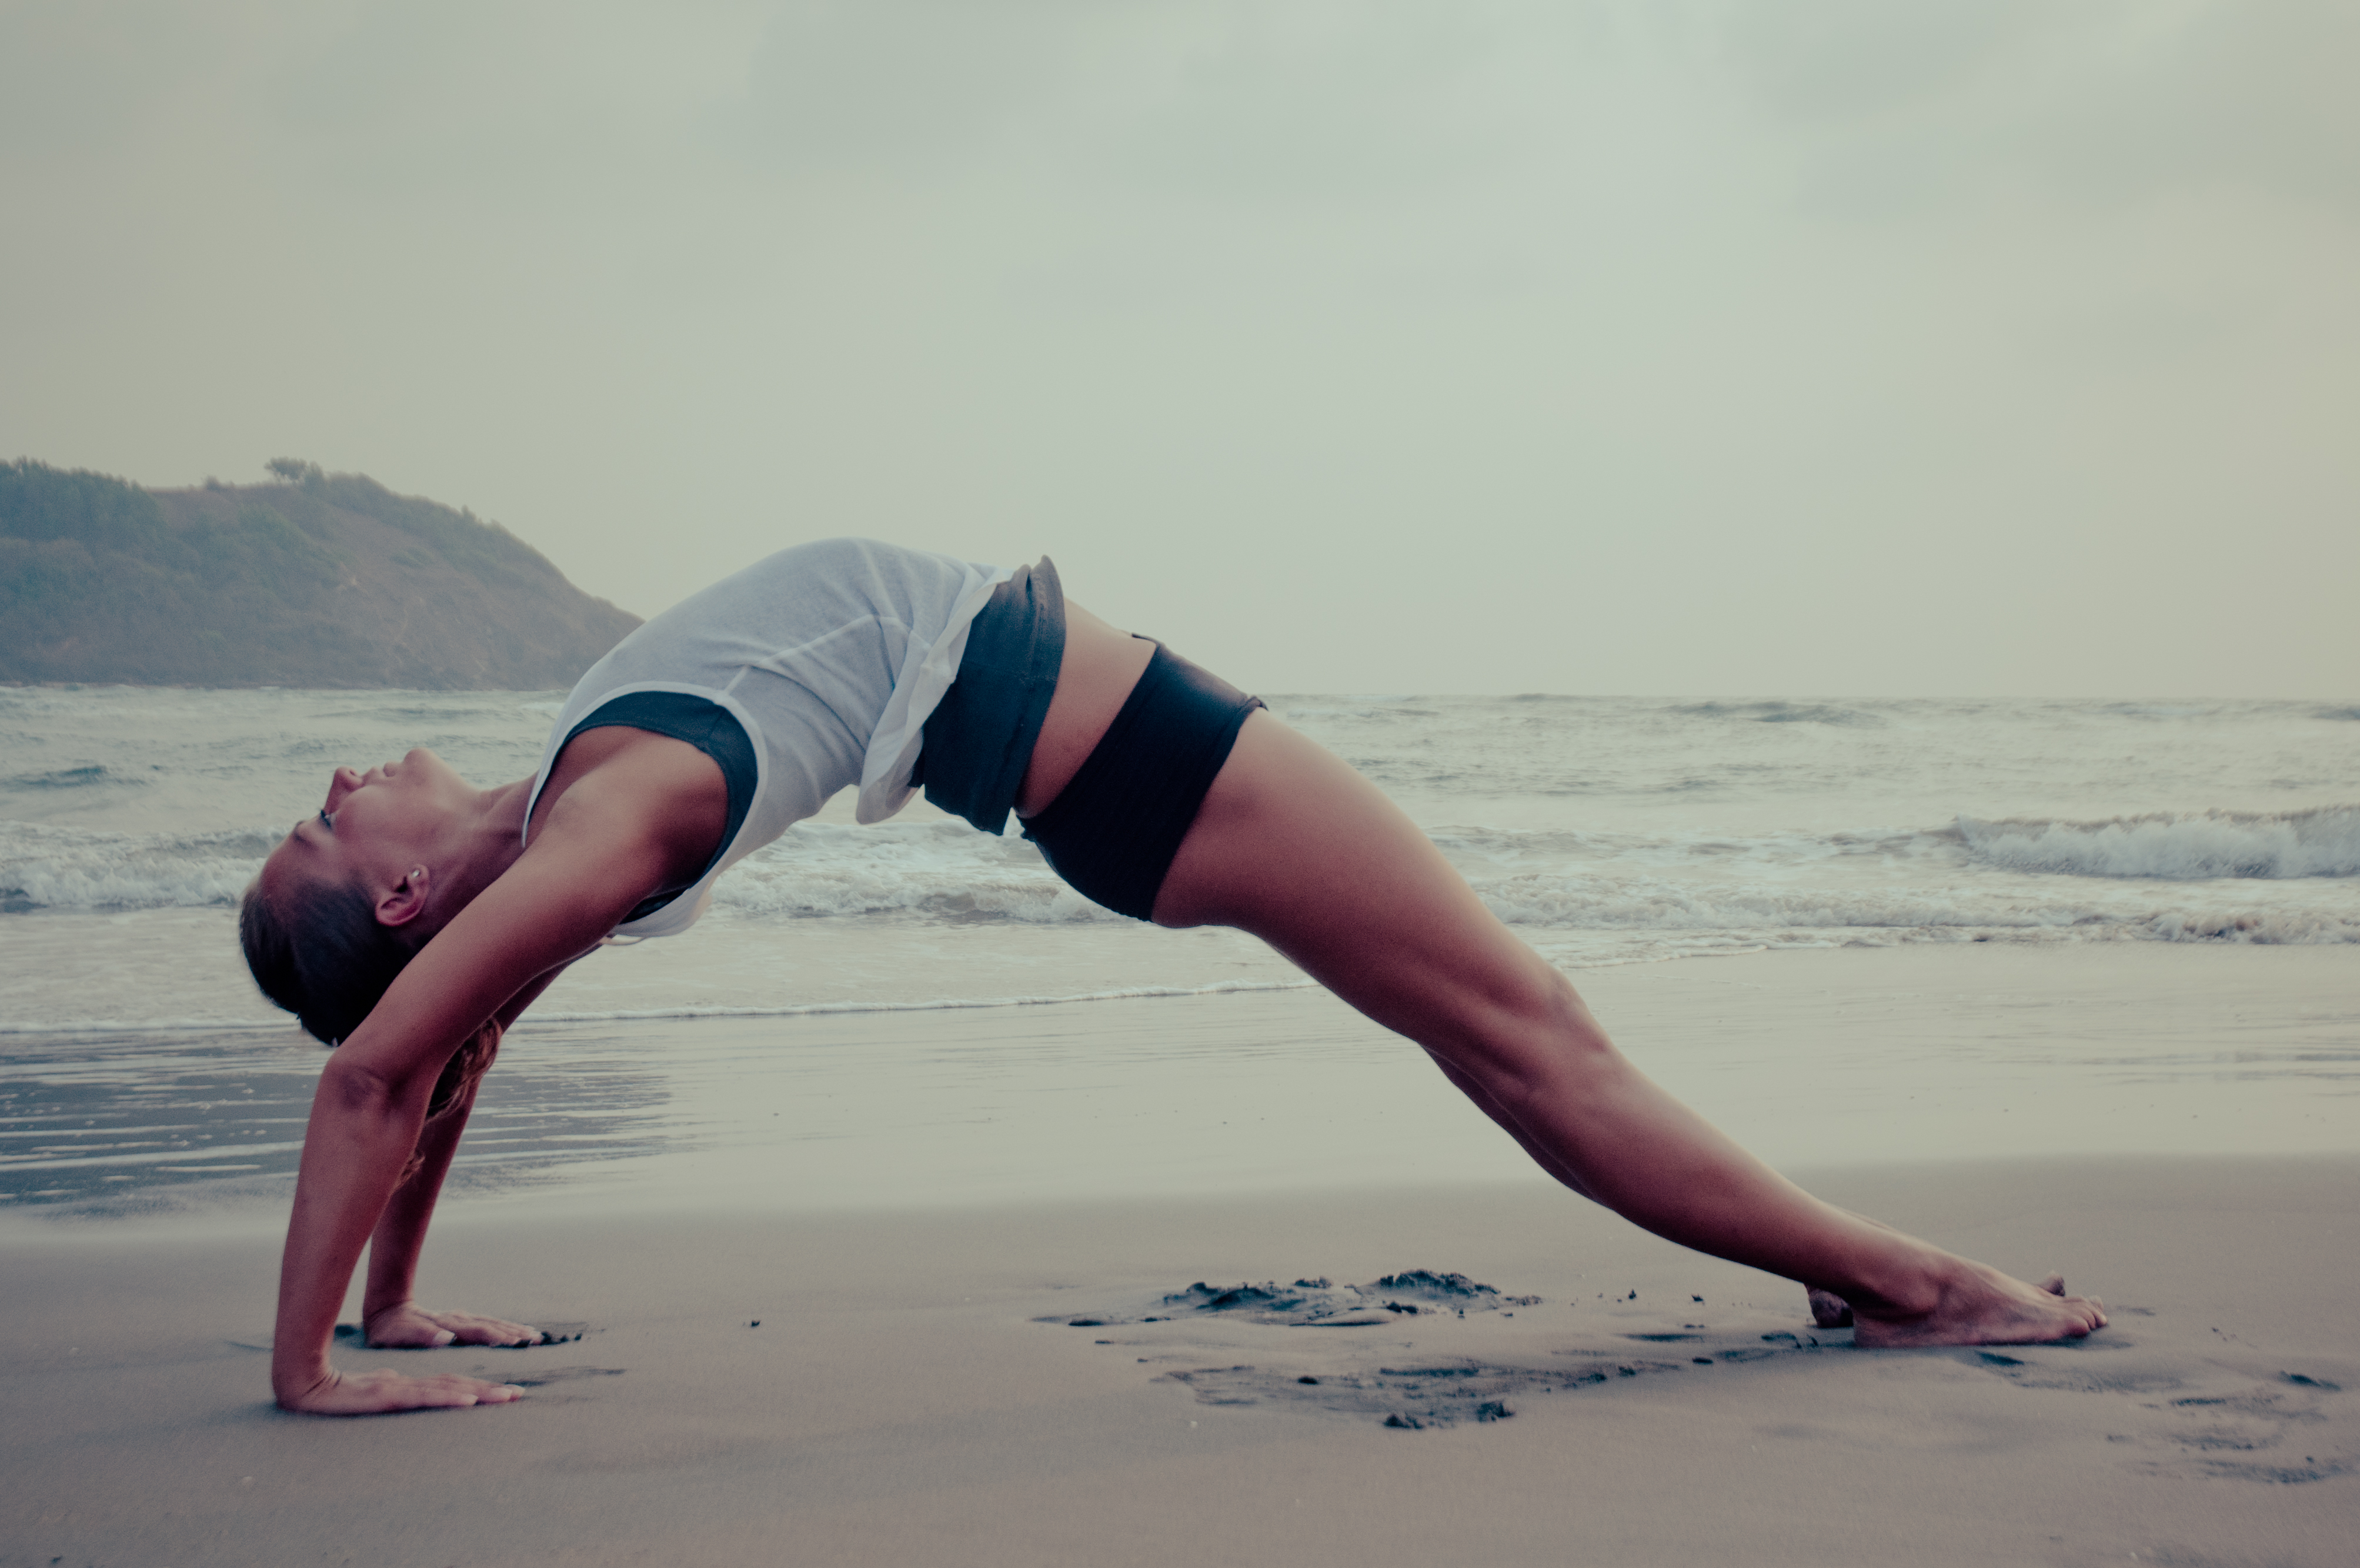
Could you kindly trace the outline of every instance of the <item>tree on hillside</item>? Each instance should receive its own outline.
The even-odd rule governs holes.
[[[282,455],[269,460],[265,465],[266,469],[281,482],[292,485],[311,486],[323,483],[326,477],[324,471],[318,464]]]

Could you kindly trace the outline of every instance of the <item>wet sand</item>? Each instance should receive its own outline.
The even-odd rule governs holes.
[[[344,1423],[284,1416],[265,1402],[276,1224],[245,1221],[9,1225],[0,1247],[0,1564],[865,1563],[2091,1563],[2344,1564],[2360,1519],[2360,1156],[2249,1153],[1893,1160],[1830,1143],[1826,1167],[1786,1163],[1823,1194],[2025,1276],[2055,1267],[2114,1310],[2114,1324],[2081,1345],[1871,1354],[1811,1326],[1799,1288],[1678,1250],[1536,1181],[1402,1185],[1374,1148],[1349,1185],[1195,1197],[1091,1195],[1086,1168],[1057,1196],[847,1212],[635,1201],[598,1212],[563,1192],[453,1206],[427,1256],[428,1300],[517,1315],[580,1338],[521,1352],[338,1353],[347,1364],[475,1369],[531,1387],[518,1405]],[[1808,1066],[1948,1010],[1964,1036],[2041,1037],[2038,966],[1876,967],[1874,956],[1720,970],[1759,992],[1730,1014],[1731,1062],[1765,1051]],[[2349,967],[2259,957],[2213,970],[2222,1015],[2207,1025],[2191,992],[2114,1009],[2121,1036],[2259,1038],[2275,1010],[2349,1056]],[[1694,975],[1620,971],[1618,1034],[1701,1028]],[[1240,1004],[1232,1017],[1264,1029],[1295,1015],[1284,999]],[[2323,1078],[2309,1109],[2344,1126],[2351,1100]],[[1903,981],[1939,973],[1958,984],[1916,1005]],[[927,1022],[890,1014],[860,1025],[895,1037]],[[2153,1060],[2125,1091],[2169,1078]],[[1830,1008],[1871,1015],[1847,1036]],[[1829,985],[1882,971],[1883,990]]]
[[[2345,1563],[2360,1514],[2360,1161],[2121,1160],[1830,1172],[1825,1190],[2024,1273],[2060,1264],[2113,1303],[2115,1324],[2081,1346],[1871,1354],[1809,1325],[1799,1289],[1668,1247],[1579,1203],[1528,1188],[845,1218],[454,1220],[434,1255],[435,1298],[538,1315],[584,1337],[535,1350],[343,1354],[347,1363],[475,1367],[532,1386],[520,1404],[351,1423],[287,1417],[263,1402],[273,1246],[265,1236],[124,1246],[71,1239],[12,1244],[1,1293],[0,1563]],[[1375,1322],[1324,1326],[1192,1307],[1187,1287],[1327,1277],[1336,1292],[1413,1268],[1458,1273],[1534,1302],[1477,1304],[1376,1287]]]

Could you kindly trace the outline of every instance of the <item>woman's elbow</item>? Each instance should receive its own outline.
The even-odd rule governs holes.
[[[317,1103],[347,1117],[369,1123],[402,1120],[412,1086],[364,1062],[332,1058],[322,1072]]]

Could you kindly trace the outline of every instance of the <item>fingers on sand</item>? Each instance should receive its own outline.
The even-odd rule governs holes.
[[[1852,1326],[1854,1320],[1852,1309],[1842,1299],[1830,1292],[1814,1288],[1807,1288],[1807,1293],[1815,1326],[1824,1329],[1835,1329]]]

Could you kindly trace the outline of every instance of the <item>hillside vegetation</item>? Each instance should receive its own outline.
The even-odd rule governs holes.
[[[0,681],[458,689],[564,687],[639,621],[634,616],[575,588],[547,559],[497,525],[430,500],[396,495],[362,474],[330,474],[291,458],[273,461],[279,483],[150,491],[117,478],[24,460],[0,465]]]

